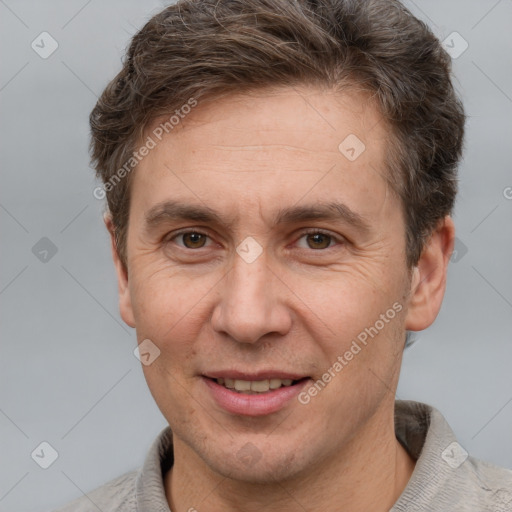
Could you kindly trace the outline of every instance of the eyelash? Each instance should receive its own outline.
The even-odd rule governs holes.
[[[299,240],[308,235],[314,234],[318,234],[323,235],[329,237],[331,241],[336,242],[343,245],[346,241],[343,237],[334,235],[330,232],[319,229],[310,228],[301,232],[300,237],[297,239]],[[172,237],[167,238],[166,242],[172,242],[177,238],[184,235],[192,233],[202,235],[206,237],[211,239],[208,234],[198,229],[185,229],[187,230],[180,231],[172,235]],[[330,246],[322,249],[309,249],[309,250],[317,252],[325,251],[334,247]],[[197,249],[193,249],[182,246],[178,246],[185,250],[193,251],[197,251],[206,247],[201,247]]]

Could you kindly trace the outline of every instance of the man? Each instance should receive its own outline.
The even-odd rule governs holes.
[[[447,267],[454,243],[454,226],[450,217],[456,193],[456,171],[463,140],[464,113],[450,83],[450,59],[430,30],[396,1],[301,0],[183,0],[159,13],[134,37],[122,70],[106,89],[91,115],[93,159],[109,206],[105,219],[111,238],[123,321],[136,329],[144,374],[154,399],[170,426],[158,436],[140,471],[126,474],[61,510],[210,512],[243,511],[501,511],[512,510],[512,472],[469,458],[438,411],[425,404],[394,401],[406,332],[423,330],[435,321],[444,295]]]

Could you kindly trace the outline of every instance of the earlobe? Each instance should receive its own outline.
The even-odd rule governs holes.
[[[405,326],[407,330],[416,331],[424,330],[433,323],[440,310],[445,291],[447,270],[454,244],[455,231],[452,219],[448,216],[440,221],[424,248],[417,265],[413,270],[411,281],[411,289]]]
[[[115,233],[115,228],[110,214],[106,213],[104,216],[104,221],[110,236],[111,246],[111,252],[116,271],[118,283],[119,307],[121,316],[126,324],[133,328],[135,327],[135,323],[131,301],[130,290],[127,271],[119,256],[117,248]]]

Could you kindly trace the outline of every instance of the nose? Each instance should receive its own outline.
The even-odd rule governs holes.
[[[276,276],[277,272],[270,268],[264,254],[249,264],[236,254],[233,266],[221,282],[219,292],[220,298],[214,309],[211,319],[213,329],[217,332],[225,334],[239,343],[250,344],[256,344],[264,335],[275,334],[285,335],[291,328],[292,320],[290,312],[286,305],[285,298],[287,288]]]

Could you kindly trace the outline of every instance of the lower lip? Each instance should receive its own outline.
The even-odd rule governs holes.
[[[274,390],[259,394],[250,394],[238,393],[219,384],[214,380],[209,378],[203,377],[204,381],[216,403],[225,410],[233,414],[251,416],[261,416],[270,414],[281,410],[289,402],[300,393],[310,379],[304,379],[293,385],[289,386],[283,386]]]

